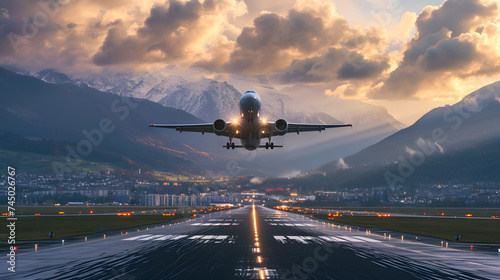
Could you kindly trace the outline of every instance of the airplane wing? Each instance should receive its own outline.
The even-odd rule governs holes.
[[[348,127],[352,127],[352,125],[350,124],[338,124],[334,125],[330,124],[299,124],[289,123],[288,126],[288,132],[294,132],[298,133],[300,132],[317,131],[322,131],[326,129],[327,128]]]
[[[200,124],[151,124],[148,126],[153,127],[165,128],[174,129],[180,132],[186,131],[191,132],[201,132],[202,134],[207,133],[215,133],[213,127],[213,123],[204,123]]]
[[[154,127],[174,129],[182,133],[183,131],[192,132],[199,132],[203,134],[206,133],[216,133],[220,136],[228,136],[233,133],[233,128],[232,123],[226,123],[226,126],[223,131],[217,132],[214,129],[213,123],[201,123],[199,124],[150,124],[149,127]]]
[[[288,123],[288,128],[286,132],[287,133],[295,133],[299,134],[301,132],[319,131],[320,132],[328,128],[348,127],[352,127],[352,125],[350,124],[310,124],[292,123]],[[269,132],[270,136],[283,135],[284,133],[279,131],[275,129],[275,127],[274,123],[270,122],[268,126],[271,130]]]

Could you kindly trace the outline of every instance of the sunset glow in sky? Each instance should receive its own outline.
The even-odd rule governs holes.
[[[195,67],[205,70],[206,76],[223,81],[231,75],[261,75],[277,87],[290,87],[297,84],[323,87],[323,94],[356,99],[385,106],[399,120],[410,123],[433,107],[454,103],[473,90],[498,80],[500,75],[500,17],[498,1],[482,0],[415,1],[407,0],[362,0],[350,1],[308,0],[286,1],[251,0],[129,1],[116,0],[4,1],[0,2],[0,64],[11,64],[33,71],[52,67],[64,73],[75,73],[103,71],[154,71],[169,65],[176,65],[180,70]]]

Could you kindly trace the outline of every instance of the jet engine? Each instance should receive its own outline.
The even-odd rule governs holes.
[[[213,124],[213,128],[216,135],[223,135],[223,134],[226,129],[226,123],[225,121],[221,119],[217,119]]]
[[[280,119],[275,122],[275,128],[278,133],[278,135],[283,135],[287,133],[288,131],[288,125],[287,121],[283,119]]]

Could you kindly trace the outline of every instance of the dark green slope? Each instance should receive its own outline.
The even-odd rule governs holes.
[[[201,122],[198,118],[179,110],[165,107],[147,100],[130,99],[71,84],[49,84],[35,78],[21,75],[0,68],[0,115],[1,151],[34,153],[49,156],[67,157],[68,153],[76,153],[84,161],[97,161],[115,164],[119,167],[128,168],[140,166],[164,171],[181,172],[199,172],[212,164],[212,160],[208,154],[196,151],[163,133],[148,127],[148,123],[160,120],[172,123]],[[7,140],[11,142],[17,137],[17,145],[7,144]],[[44,138],[49,141],[39,141]],[[2,164],[12,164],[7,161]]]

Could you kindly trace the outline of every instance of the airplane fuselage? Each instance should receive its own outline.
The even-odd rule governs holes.
[[[237,138],[240,138],[241,142],[245,149],[249,150],[253,150],[257,149],[260,145],[260,139],[266,136],[262,132],[262,126],[263,122],[260,118],[261,100],[258,94],[254,91],[249,90],[245,92],[240,99],[240,117],[235,124],[237,126],[238,132]]]

